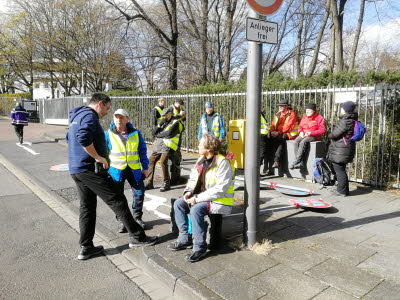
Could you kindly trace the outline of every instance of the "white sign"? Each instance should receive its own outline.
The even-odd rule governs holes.
[[[278,24],[276,23],[263,21],[258,19],[251,18],[247,18],[246,25],[246,39],[249,41],[259,42],[263,43],[276,44],[278,43]]]
[[[338,92],[336,93],[335,94],[335,102],[336,104],[341,103],[347,102],[348,101],[352,101],[356,103],[357,103],[357,92]]]
[[[251,8],[258,13],[262,15],[270,15],[276,12],[281,6],[283,2],[283,0],[247,0],[248,3]]]

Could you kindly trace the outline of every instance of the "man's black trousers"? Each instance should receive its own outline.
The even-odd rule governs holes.
[[[99,196],[113,211],[117,217],[124,225],[131,236],[138,240],[142,240],[145,236],[144,231],[141,226],[136,223],[129,209],[127,200],[123,193],[119,192],[117,187],[108,173],[104,172],[97,174],[91,171],[85,171],[87,172],[77,173],[71,175],[76,184],[78,190],[80,201],[80,214],[79,218],[80,236],[80,245],[87,247],[93,246],[93,239],[95,232],[96,218],[97,196]]]
[[[332,165],[334,170],[336,174],[338,184],[337,185],[337,192],[343,195],[348,195],[349,193],[349,187],[348,178],[346,170],[346,163],[336,163],[332,162]]]
[[[14,126],[15,132],[19,140],[22,138],[23,138],[24,125],[20,124],[15,124]]]

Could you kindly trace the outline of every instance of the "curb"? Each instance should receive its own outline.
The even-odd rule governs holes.
[[[169,263],[155,251],[154,246],[137,248],[132,251],[120,251],[121,244],[118,242],[119,238],[112,237],[109,230],[97,223],[96,230],[96,235],[107,244],[114,248],[113,254],[117,252],[134,264],[159,281],[171,290],[171,295],[179,299],[223,299],[188,275]],[[38,197],[74,229],[79,233],[79,226],[76,224],[79,219],[79,215],[76,210],[68,206],[69,202],[45,185],[23,170],[15,166],[2,155],[0,153],[0,163],[32,191]],[[106,257],[114,263],[114,259],[105,253]],[[139,285],[134,278],[130,278],[135,282]],[[121,269],[117,264],[117,268]],[[139,273],[137,278],[141,276]],[[120,270],[124,273],[126,271]]]

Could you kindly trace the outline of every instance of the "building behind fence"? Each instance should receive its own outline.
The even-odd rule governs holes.
[[[328,133],[332,130],[332,125],[338,122],[339,110],[339,103],[351,99],[358,103],[359,120],[368,127],[365,139],[357,143],[357,151],[356,156],[349,170],[351,180],[377,186],[399,187],[400,167],[400,86],[368,86],[364,87],[333,88],[279,91],[264,91],[262,101],[266,110],[267,121],[271,121],[277,109],[277,103],[282,99],[288,99],[300,118],[304,115],[306,103],[316,103],[319,113],[325,117]],[[197,132],[201,114],[205,112],[204,105],[206,101],[212,101],[216,110],[223,118],[226,128],[228,128],[229,120],[245,119],[245,105],[246,93],[225,93],[219,94],[165,95],[169,106],[177,99],[183,99],[187,117],[185,133],[183,136],[182,149],[190,151],[197,151]],[[152,111],[160,96],[136,96],[132,97],[113,97],[112,111],[101,121],[106,129],[112,120],[112,112],[119,108],[127,109],[130,113],[133,125],[139,129],[147,142],[152,142]],[[90,97],[78,97],[42,100],[39,104],[39,115],[43,123],[58,124],[68,124],[68,111],[75,107],[86,104]],[[326,140],[327,134],[322,138]]]

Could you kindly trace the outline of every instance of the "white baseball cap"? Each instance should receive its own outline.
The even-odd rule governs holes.
[[[114,112],[114,116],[117,115],[121,115],[125,117],[128,117],[129,119],[129,113],[124,109],[118,109]]]

